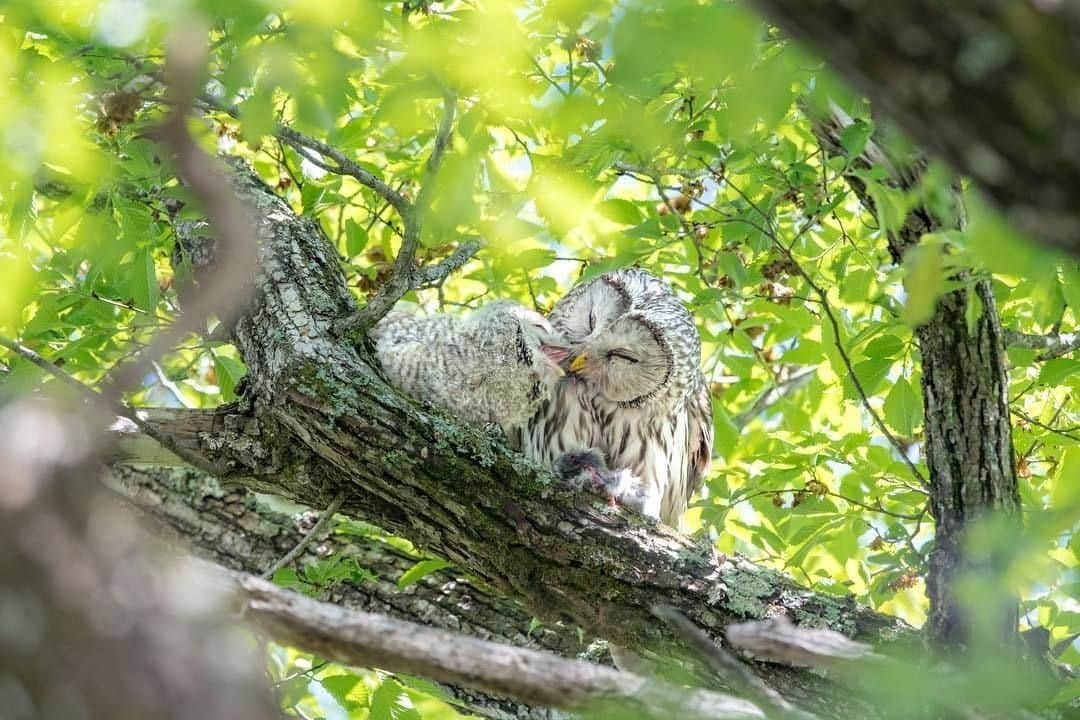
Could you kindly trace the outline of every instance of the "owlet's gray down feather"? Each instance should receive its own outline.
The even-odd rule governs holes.
[[[446,314],[420,315],[392,312],[374,326],[370,335],[375,344],[375,354],[392,385],[414,398],[443,408],[464,422],[475,424],[497,424],[509,438],[538,410],[563,372],[558,364],[568,352],[554,335],[548,322],[539,314],[510,301],[494,301],[463,316]]]

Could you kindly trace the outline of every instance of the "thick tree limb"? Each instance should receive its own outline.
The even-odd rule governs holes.
[[[551,654],[487,641],[378,615],[349,611],[293,593],[250,575],[236,579],[244,602],[244,615],[277,639],[344,664],[381,667],[392,672],[408,673],[516,698],[524,702],[576,711],[613,702],[624,712],[641,713],[653,718],[765,718],[765,714],[750,702],[719,693],[670,685],[583,661],[563,659]]]
[[[875,0],[752,0],[772,21],[808,43],[871,100],[882,115],[893,119],[922,146],[973,179],[1016,225],[1040,241],[1080,254],[1080,106],[1068,101],[1080,87],[1080,46],[1073,40],[1080,32],[1080,13],[1071,2],[1000,2],[993,0],[882,2]]]
[[[305,565],[334,556],[354,563],[366,572],[363,582],[345,581],[319,590],[318,597],[352,609],[376,612],[515,645],[550,651],[568,657],[578,657],[588,651],[573,627],[557,624],[531,627],[531,616],[518,603],[499,597],[451,567],[434,572],[403,589],[397,582],[422,558],[373,537],[333,534],[315,546],[310,545],[289,565],[301,575]],[[202,558],[229,569],[250,574],[258,574],[305,537],[295,518],[267,507],[241,488],[222,488],[211,476],[189,468],[147,467],[118,464],[110,468],[106,483],[153,521],[160,534]]]
[[[571,658],[607,659],[602,645],[584,645],[576,629],[558,624],[534,626],[530,615],[516,602],[498,597],[451,568],[436,571],[403,588],[398,583],[421,558],[374,537],[333,534],[314,545],[305,545],[289,566],[302,578],[307,564],[329,560],[351,564],[364,574],[361,582],[344,580],[323,588],[307,587],[320,598],[346,608],[378,613],[516,646],[541,649]],[[298,519],[272,509],[241,488],[224,489],[211,477],[192,468],[113,464],[106,483],[151,520],[157,535],[175,543],[181,550],[241,573],[257,574],[290,549],[299,547],[306,536]],[[496,720],[555,720],[551,710],[468,690],[459,686],[447,686],[443,691],[457,704],[475,714]]]

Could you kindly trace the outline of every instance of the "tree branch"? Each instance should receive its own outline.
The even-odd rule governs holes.
[[[589,504],[477,428],[463,427],[440,414],[410,402],[387,386],[352,344],[339,342],[328,325],[351,300],[335,254],[311,220],[297,217],[242,164],[234,163],[234,185],[264,210],[258,219],[264,268],[255,279],[257,301],[234,328],[233,339],[248,368],[250,415],[232,410],[236,420],[216,419],[220,432],[198,432],[190,441],[210,457],[226,480],[281,495],[311,507],[325,507],[340,490],[347,492],[342,512],[371,522],[467,569],[487,585],[524,603],[528,611],[548,623],[563,619],[633,650],[670,640],[649,610],[660,601],[675,606],[712,635],[728,622],[784,612],[799,622],[822,624],[875,643],[914,638],[906,626],[835,597],[810,592],[778,573],[758,568],[742,559],[699,559],[691,540],[600,504]],[[755,671],[789,689],[795,702],[809,697],[815,712],[874,714],[856,698],[840,704],[827,682],[805,673],[762,664]]]
[[[654,607],[654,614],[666,623],[706,660],[710,667],[730,686],[738,689],[765,709],[769,717],[774,717],[777,710],[782,717],[800,720],[816,720],[816,716],[798,709],[789,702],[782,695],[751,672],[746,663],[725,649],[705,634],[676,609],[666,606]]]
[[[406,212],[402,213],[404,224],[403,239],[395,260],[392,276],[363,307],[339,321],[336,326],[339,332],[364,332],[383,317],[406,292],[419,286],[415,265],[415,256],[420,244],[424,216],[428,211],[437,176],[441,167],[446,150],[449,144],[455,116],[457,99],[454,93],[447,91],[444,95],[444,111],[434,141],[432,151],[425,166],[424,176],[414,205]],[[432,269],[430,275],[437,276],[441,271],[444,277],[452,270],[452,262],[463,264],[479,247],[473,243],[459,248],[460,253],[444,262],[444,269]]]
[[[1068,355],[1080,348],[1080,333],[1057,333],[1044,335],[1023,333],[1012,330],[1004,330],[1005,345],[1044,351],[1035,358],[1039,361],[1045,361]]]
[[[578,711],[616,702],[621,711],[659,718],[671,717],[713,719],[765,718],[765,714],[751,702],[720,693],[677,686],[578,660],[566,660],[550,654],[494,643],[369,613],[352,612],[293,593],[253,576],[238,576],[237,581],[246,617],[277,639],[335,661],[350,665],[374,666],[393,672],[409,673],[512,697],[528,703]]]
[[[32,363],[76,391],[78,395],[84,399],[89,399],[95,403],[103,400],[99,393],[83,383],[51,361],[48,360],[35,351],[12,339],[0,335],[0,345],[16,355]]]
[[[457,98],[453,91],[444,88],[444,111],[436,132],[431,153],[425,165],[424,175],[415,203],[334,147],[282,124],[276,128],[275,135],[315,165],[331,173],[350,176],[376,193],[397,211],[403,222],[402,243],[395,258],[393,271],[385,283],[363,307],[352,310],[335,323],[338,334],[356,334],[367,330],[386,314],[407,292],[438,282],[463,265],[479,250],[480,244],[476,239],[465,240],[450,256],[438,263],[421,268],[415,266],[415,256],[419,249],[424,215],[428,209],[437,176],[450,143],[456,111]],[[239,113],[233,108],[226,107],[211,98],[202,97],[199,102],[203,108],[236,117]]]
[[[285,125],[279,125],[275,133],[281,140],[292,147],[304,157],[326,171],[336,174],[350,176],[373,191],[388,203],[404,218],[412,212],[412,205],[405,197],[372,173],[365,169],[336,148]],[[333,164],[328,163],[313,154],[333,160]]]
[[[373,526],[365,535],[346,528],[331,534],[317,546],[309,544],[288,565],[303,579],[306,565],[334,558],[351,563],[365,572],[363,581],[346,581],[309,589],[318,597],[352,609],[376,612],[516,645],[551,651],[566,657],[578,657],[589,651],[587,635],[584,645],[575,628],[557,623],[537,625],[518,603],[500,597],[452,567],[435,571],[404,587],[400,582],[422,557],[385,542]],[[159,534],[180,548],[229,569],[256,575],[305,538],[296,518],[266,506],[240,487],[223,487],[209,475],[193,469],[119,464],[112,464],[105,479],[108,486],[155,524]]]
[[[732,423],[740,430],[780,401],[804,387],[816,375],[817,367],[810,367],[793,374],[762,392],[749,408],[732,417]]]
[[[987,573],[986,562],[965,549],[965,535],[974,521],[996,515],[1018,530],[1021,509],[1007,395],[1008,377],[1005,362],[1005,341],[990,280],[976,277],[970,284],[937,297],[932,317],[914,330],[923,362],[922,389],[925,423],[925,455],[930,474],[930,509],[935,521],[935,541],[930,553],[927,582],[930,610],[926,628],[931,641],[939,648],[952,653],[971,646],[976,625],[993,627],[997,637],[980,640],[986,642],[998,641],[1004,652],[1015,652],[1018,647],[1018,600]],[[867,209],[874,211],[873,199],[859,171],[874,167],[886,155],[872,137],[859,157],[848,157],[839,138],[853,120],[834,105],[827,115],[808,110],[815,134],[824,151],[847,158],[845,179]],[[897,263],[930,232],[963,227],[963,207],[957,195],[952,218],[939,218],[921,204],[911,209],[900,226],[887,233],[890,252]],[[993,612],[991,618],[975,620],[957,592],[967,572],[977,573],[987,581],[985,605],[977,612]],[[926,162],[917,155],[905,164],[883,165],[890,170],[884,182],[909,193],[917,184]],[[973,292],[983,309],[974,327],[969,326],[967,310]],[[964,281],[971,279],[966,271],[958,271],[956,279]]]
[[[480,248],[480,241],[476,239],[466,239],[447,257],[439,262],[417,268],[414,272],[414,289],[439,284],[452,273],[459,269],[473,257]]]

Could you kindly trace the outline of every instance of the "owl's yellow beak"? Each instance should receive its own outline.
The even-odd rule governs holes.
[[[578,373],[583,370],[586,364],[586,353],[581,353],[572,360],[569,366],[569,371],[573,373]]]

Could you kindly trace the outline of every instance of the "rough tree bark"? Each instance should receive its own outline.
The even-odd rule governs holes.
[[[935,521],[935,537],[926,580],[931,609],[924,629],[931,643],[942,649],[958,650],[970,645],[975,619],[955,594],[967,573],[990,577],[1000,569],[992,551],[964,546],[971,523],[997,515],[1005,520],[1005,530],[1016,530],[1020,522],[1020,504],[1007,393],[1008,382],[1004,336],[989,278],[957,277],[969,283],[938,298],[933,316],[915,330],[922,363],[922,391],[925,414],[925,455],[929,471],[930,508]],[[901,163],[885,161],[880,148],[872,140],[861,158],[852,158],[846,179],[863,204],[873,211],[874,205],[865,185],[854,171],[874,166],[896,168],[887,182],[906,191],[916,186],[925,163],[917,158]],[[911,210],[900,228],[888,234],[888,246],[894,262],[901,263],[905,254],[919,243],[925,233],[961,228],[962,208],[951,219],[938,218],[922,205]],[[1018,647],[1018,598],[1004,592],[980,605],[978,623],[992,627],[996,640],[1006,647]],[[847,120],[836,110],[830,118],[814,118],[814,133],[828,153],[845,156],[839,137]],[[971,328],[966,313],[972,292],[981,306],[981,315]]]
[[[482,639],[551,652],[567,657],[611,662],[604,647],[591,644],[574,629],[560,624],[533,626],[532,617],[517,603],[492,593],[453,568],[436,571],[403,588],[397,583],[421,558],[375,538],[331,534],[308,545],[291,567],[299,573],[306,564],[332,557],[354,562],[368,574],[362,582],[340,581],[315,590],[316,597],[347,609],[378,613]],[[271,509],[242,487],[222,488],[212,476],[191,467],[114,463],[109,469],[105,483],[152,521],[156,536],[166,539],[183,552],[189,552],[231,570],[258,575],[301,542],[305,534],[295,517]],[[487,719],[552,720],[560,715],[552,710],[447,684],[442,690],[457,705]],[[167,459],[140,443],[137,449],[143,459],[154,458],[156,463]]]
[[[405,399],[384,384],[363,353],[331,334],[332,321],[351,311],[353,302],[336,258],[314,220],[297,217],[245,167],[234,162],[234,184],[239,194],[255,206],[262,240],[254,303],[235,325],[232,336],[250,371],[244,407],[223,407],[210,414],[160,414],[149,421],[155,430],[229,482],[281,495],[314,508],[324,507],[342,490],[347,491],[342,513],[366,519],[458,564],[493,591],[521,601],[527,612],[549,622],[567,619],[590,634],[643,650],[672,640],[650,613],[658,602],[676,607],[712,636],[732,621],[786,614],[798,624],[831,628],[878,646],[912,639],[908,627],[840,598],[812,593],[779,574],[738,559],[701,558],[687,538],[596,502],[584,504],[540,470],[480,430],[467,428]],[[868,703],[813,673],[760,663],[752,668],[790,698],[823,716],[875,716]],[[214,242],[189,231],[182,240],[186,257],[204,256]]]
[[[972,177],[1015,224],[1039,240],[1080,254],[1080,105],[1075,100],[1080,83],[1080,10],[1074,3],[985,0],[882,2],[878,0],[751,0],[776,24],[802,39],[874,102],[875,110],[897,122],[922,147],[947,160],[957,170]]]

